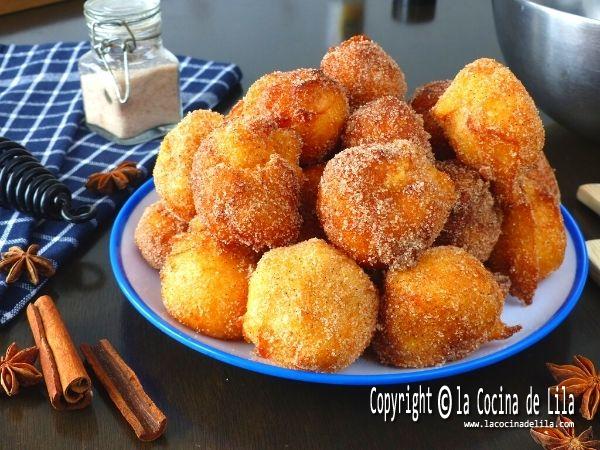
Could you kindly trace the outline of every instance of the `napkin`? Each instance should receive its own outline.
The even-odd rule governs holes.
[[[160,144],[160,139],[133,146],[115,144],[90,131],[85,124],[77,61],[90,48],[87,42],[70,43],[60,42],[32,46],[16,45],[0,45],[0,134],[25,146],[42,164],[56,175],[73,192],[73,206],[91,203],[96,205],[97,217],[84,225],[48,220],[40,220],[19,212],[0,208],[0,249],[3,253],[11,246],[25,247],[34,243],[40,245],[39,255],[51,260],[58,271],[66,263],[78,246],[97,235],[99,229],[111,221],[119,207],[131,193],[132,189],[109,196],[94,193],[85,188],[85,182],[90,174],[113,168],[123,161],[136,161],[147,178]],[[184,112],[202,108],[209,109],[214,107],[240,84],[242,73],[235,64],[201,60],[189,57],[179,57],[181,93]],[[0,277],[0,325],[5,324],[16,316],[36,294],[47,280],[43,279],[37,286],[30,284],[25,276],[8,286],[3,273]]]

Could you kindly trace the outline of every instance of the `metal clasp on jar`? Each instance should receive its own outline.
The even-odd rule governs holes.
[[[111,75],[116,96],[122,105],[128,101],[130,94],[130,81],[128,59],[128,54],[134,51],[137,45],[136,39],[127,22],[122,20],[110,20],[108,21],[102,21],[94,22],[92,26],[92,39],[93,47],[96,53],[101,60],[105,68]],[[124,96],[122,93],[116,76],[105,57],[113,48],[117,48],[121,50],[123,55],[123,66],[125,82]],[[118,38],[97,40],[96,35],[96,27],[101,25],[122,26],[127,30],[129,37],[125,39]]]

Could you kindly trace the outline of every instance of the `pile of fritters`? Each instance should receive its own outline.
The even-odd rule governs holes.
[[[329,50],[318,68],[269,73],[256,81],[226,117],[210,111],[193,111],[164,138],[153,174],[160,201],[146,209],[134,234],[143,257],[160,272],[163,302],[168,312],[177,320],[199,332],[220,339],[244,339],[255,345],[257,354],[282,366],[317,371],[339,371],[354,362],[370,344],[381,362],[399,367],[426,367],[460,359],[486,342],[510,337],[521,328],[504,324],[500,317],[508,292],[530,304],[538,283],[562,264],[566,242],[555,176],[543,153],[544,129],[532,99],[510,70],[494,60],[480,59],[464,67],[452,81],[435,81],[418,88],[410,102],[405,102],[406,82],[400,66],[377,44],[365,36],[356,36]]]

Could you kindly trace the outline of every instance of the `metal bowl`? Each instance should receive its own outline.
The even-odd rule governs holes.
[[[539,107],[558,122],[596,141],[600,141],[600,0],[492,0],[497,36],[507,63],[531,94]]]

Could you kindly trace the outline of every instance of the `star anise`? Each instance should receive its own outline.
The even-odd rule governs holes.
[[[38,255],[39,245],[35,244],[30,244],[25,251],[17,246],[10,247],[7,252],[2,253],[0,261],[0,270],[7,272],[6,283],[9,284],[18,280],[24,271],[26,271],[30,282],[35,285],[39,284],[40,280],[40,275],[47,277],[52,276],[55,272],[52,262],[48,259]]]
[[[530,431],[533,440],[547,450],[600,450],[600,440],[593,440],[592,427],[590,427],[577,436],[575,434],[574,422],[565,416],[558,416],[554,427],[546,427],[532,428]]]
[[[141,176],[142,172],[137,166],[136,162],[126,161],[121,163],[115,168],[106,172],[98,172],[89,176],[85,186],[90,190],[109,195],[118,190],[122,190],[138,181]]]
[[[578,355],[573,358],[574,365],[560,365],[549,363],[546,364],[552,375],[559,384],[550,388],[554,392],[561,392],[564,385],[567,394],[572,394],[576,398],[581,396],[581,403],[580,412],[583,418],[590,420],[594,417],[598,409],[600,402],[600,375],[593,364],[588,358]]]
[[[41,373],[35,368],[34,364],[38,355],[38,348],[35,346],[20,350],[15,342],[8,347],[4,356],[0,356],[0,384],[5,392],[8,396],[13,396],[17,394],[21,386],[25,387],[37,384],[43,377]]]

